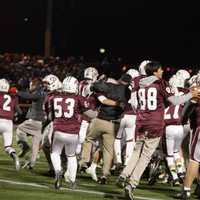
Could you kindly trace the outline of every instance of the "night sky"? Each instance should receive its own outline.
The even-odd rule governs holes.
[[[91,58],[97,56],[99,47],[104,47],[107,51],[108,55],[121,56],[126,60],[133,63],[145,59],[155,59],[167,64],[172,64],[187,65],[200,63],[199,49],[200,45],[200,14],[198,1],[175,1],[125,0],[100,0],[89,0],[54,0],[53,19],[53,38],[52,42],[54,54],[62,56],[71,55],[84,55]],[[0,13],[1,34],[0,41],[0,53],[7,51],[12,52],[26,52],[36,54],[43,54],[44,39],[45,21],[47,0],[7,0],[1,2]]]

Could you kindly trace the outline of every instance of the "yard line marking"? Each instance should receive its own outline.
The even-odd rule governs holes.
[[[33,187],[46,188],[48,189],[50,187],[42,185],[34,183],[30,183],[24,182],[13,181],[2,179],[0,179],[0,182],[8,183],[18,185],[33,186]]]
[[[123,197],[123,195],[111,193],[99,192],[90,190],[76,189],[73,190],[68,188],[63,188],[62,186],[61,190],[72,191],[83,193],[92,194],[103,196],[121,197]],[[50,189],[50,187],[48,186],[42,185],[35,183],[21,182],[17,181],[13,181],[4,179],[0,179],[0,182],[5,183],[13,184],[17,185],[30,186],[41,188]],[[135,199],[146,200],[164,200],[162,199],[158,199],[145,197],[139,196],[135,196]]]

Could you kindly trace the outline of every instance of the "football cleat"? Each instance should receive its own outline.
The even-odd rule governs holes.
[[[134,192],[134,190],[130,184],[128,184],[125,188],[125,199],[128,200],[134,200],[133,190]]]
[[[73,190],[76,189],[77,185],[76,182],[70,182],[69,184],[69,188]]]
[[[97,182],[98,178],[97,177],[95,168],[90,167],[85,170],[87,174],[91,175],[92,179]]]
[[[104,184],[103,185],[107,184],[107,177],[105,176],[101,176],[98,180],[99,185],[100,184]]]
[[[149,178],[148,181],[148,185],[154,185],[156,183],[157,179],[157,177],[155,176],[153,176]]]
[[[62,172],[61,171],[57,171],[56,173],[55,171],[55,185],[54,183],[55,189],[60,189],[60,188],[62,184]]]
[[[191,192],[190,191],[186,191],[184,190],[173,197],[176,199],[187,200],[189,200],[191,196]]]
[[[116,183],[117,186],[121,188],[124,188],[126,184],[126,177],[120,175],[117,180]]]
[[[185,173],[179,173],[177,174],[179,178],[179,182],[182,184],[183,184],[185,176]]]
[[[32,165],[30,160],[25,160],[25,162],[22,167],[22,168],[26,168],[30,170],[34,169],[33,168],[33,163]]]
[[[110,171],[111,175],[115,175],[116,165],[115,164],[111,167]]]
[[[68,171],[66,171],[64,175],[65,181],[68,183],[72,182],[71,181],[71,179],[70,179]]]
[[[20,169],[20,162],[18,157],[14,151],[13,153],[12,151],[11,156],[13,159],[15,163],[15,168],[18,172]]]
[[[68,172],[66,171],[64,175],[64,176],[66,183],[70,184],[69,185],[69,188],[73,190],[74,189],[76,188],[76,182],[75,181],[73,182],[70,178]]]
[[[179,179],[176,179],[172,181],[172,185],[173,187],[180,186],[180,184]]]

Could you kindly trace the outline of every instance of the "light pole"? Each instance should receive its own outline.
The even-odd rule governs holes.
[[[45,37],[44,52],[45,57],[47,57],[51,56],[52,42],[52,23],[53,7],[53,0],[48,0],[47,3],[46,19]]]

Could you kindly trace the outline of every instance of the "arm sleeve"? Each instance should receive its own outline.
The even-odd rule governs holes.
[[[120,102],[115,101],[111,99],[109,99],[103,96],[100,96],[100,99],[98,98],[100,102],[104,105],[111,106],[120,106],[120,107],[123,105],[120,105]]]
[[[17,97],[18,96],[25,99],[30,100],[36,100],[40,98],[41,98],[41,94],[37,92],[38,93],[33,93],[20,91],[17,93]]]
[[[182,104],[188,101],[192,98],[192,94],[190,93],[180,96],[171,96],[167,98],[168,101],[174,105],[177,105]]]

